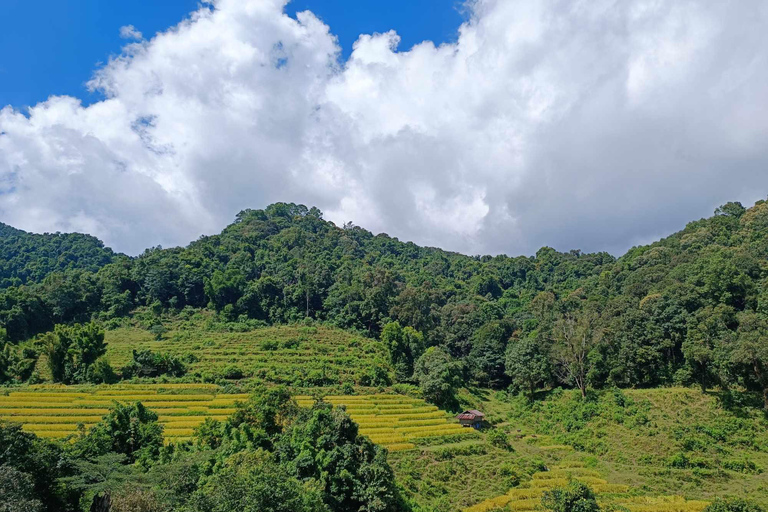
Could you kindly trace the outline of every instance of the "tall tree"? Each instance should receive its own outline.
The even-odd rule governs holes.
[[[575,386],[580,390],[582,397],[586,397],[586,391],[593,362],[590,358],[590,353],[598,344],[603,334],[599,325],[599,314],[593,308],[587,308],[581,311],[566,312],[556,321],[553,332],[554,340],[553,355],[558,375],[563,383]]]
[[[765,411],[768,411],[768,318],[764,315],[752,311],[748,311],[739,315],[739,325],[737,339],[731,355],[731,362],[736,365],[744,379],[744,383],[747,387],[760,390],[763,397]]]

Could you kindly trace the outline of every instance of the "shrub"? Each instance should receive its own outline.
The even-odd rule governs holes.
[[[230,365],[221,370],[221,376],[223,379],[236,380],[242,379],[244,376],[244,371],[239,367],[235,365]]]
[[[174,377],[182,377],[186,372],[186,367],[180,358],[169,354],[155,353],[150,350],[145,350],[139,351],[133,350],[133,358],[132,362],[121,370],[122,375],[125,379],[133,377],[156,377],[162,375],[168,375]]]
[[[139,402],[132,404],[126,404],[116,403],[109,413],[98,424],[94,425],[86,436],[78,440],[76,444],[76,450],[82,457],[94,457],[113,452],[126,455],[129,462],[139,461],[145,463],[156,459],[163,444],[163,428],[157,421],[159,416]]]
[[[88,375],[88,381],[95,384],[115,384],[119,379],[117,375],[105,357],[101,357],[95,361],[95,363],[89,368]]]
[[[511,447],[508,441],[506,433],[501,429],[491,429],[488,433],[486,438],[489,444],[493,446],[507,450],[511,450]]]
[[[588,485],[574,481],[565,486],[547,491],[542,496],[541,503],[544,508],[553,512],[596,512],[600,510],[594,493]]]
[[[746,500],[738,498],[718,498],[705,508],[703,512],[765,512],[765,508]]]

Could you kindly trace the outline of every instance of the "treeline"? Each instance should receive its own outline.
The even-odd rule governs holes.
[[[411,510],[411,506],[398,493],[386,451],[358,434],[358,427],[344,411],[321,402],[310,408],[300,409],[284,387],[260,389],[245,403],[238,402],[237,411],[224,422],[208,419],[196,429],[191,442],[163,446],[163,428],[156,414],[139,403],[116,404],[102,420],[87,431],[76,432],[65,442],[53,442],[23,431],[19,425],[0,423],[0,509],[10,511],[40,512],[47,511],[72,512],[80,510],[123,512],[141,511],[152,512],[343,512],[357,510],[373,512],[395,512]]]
[[[93,236],[80,234],[46,234],[42,235],[27,233],[0,222],[0,289],[41,281],[51,273],[65,271],[69,269],[84,269],[93,272],[112,261],[115,255],[111,249],[105,248],[102,242]]]
[[[607,253],[560,252],[544,247],[533,257],[471,257],[406,243],[347,224],[340,228],[323,220],[318,209],[280,202],[262,210],[245,210],[221,234],[202,238],[185,248],[147,250],[137,258],[116,256],[98,269],[78,268],[50,272],[42,280],[0,291],[0,323],[13,343],[52,329],[55,324],[119,318],[141,305],[158,311],[208,307],[229,322],[288,323],[308,318],[380,337],[385,326],[393,321],[422,337],[416,346],[392,355],[403,381],[429,346],[463,363],[462,379],[486,386],[513,387],[529,391],[558,382],[584,389],[588,386],[653,386],[675,383],[697,383],[703,387],[738,385],[768,393],[768,348],[768,296],[766,292],[766,258],[768,254],[768,203],[761,201],[748,210],[736,202],[721,206],[713,217],[690,223],[684,230],[654,244],[634,248],[617,260]]]

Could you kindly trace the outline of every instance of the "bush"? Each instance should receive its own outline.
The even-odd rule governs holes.
[[[220,374],[222,379],[237,380],[244,378],[244,371],[239,367],[235,365],[229,365],[223,369]]]
[[[488,432],[486,439],[490,445],[507,450],[511,450],[511,447],[508,441],[506,433],[501,429],[493,429]]]
[[[545,492],[542,497],[541,503],[544,508],[553,512],[596,512],[600,510],[594,493],[588,485],[574,481],[565,486]]]
[[[703,512],[765,512],[764,508],[756,504],[746,500],[738,498],[718,498],[705,508]]]
[[[150,350],[145,350],[139,351],[133,350],[133,358],[132,362],[121,370],[122,375],[125,380],[134,377],[156,377],[162,375],[168,375],[174,377],[182,377],[187,371],[186,366],[180,358],[169,354],[155,353]]]
[[[114,384],[119,380],[118,376],[113,369],[105,357],[101,357],[95,361],[95,363],[89,368],[88,375],[88,381],[95,384]]]
[[[84,458],[92,458],[112,452],[126,455],[130,463],[137,461],[145,463],[156,459],[163,444],[163,428],[157,421],[159,416],[139,402],[132,404],[126,404],[116,403],[109,413],[97,424],[93,426],[86,436],[77,441],[75,451]]]

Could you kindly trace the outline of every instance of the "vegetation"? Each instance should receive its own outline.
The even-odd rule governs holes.
[[[186,380],[201,382],[220,382],[228,380],[255,379],[264,382],[302,387],[339,385],[346,382],[363,386],[391,385],[394,376],[386,348],[380,343],[362,336],[323,326],[278,326],[244,330],[234,329],[232,323],[217,323],[214,315],[198,312],[163,318],[166,331],[161,340],[157,341],[147,327],[157,321],[150,312],[138,312],[129,324],[106,332],[107,351],[106,356],[115,367],[121,367],[123,378],[186,375]],[[153,360],[163,358],[166,362]]]
[[[28,505],[34,510],[171,510],[187,512],[247,510],[265,512],[290,510],[328,512],[363,510],[374,512],[395,512],[408,509],[398,493],[385,451],[358,434],[357,425],[341,410],[323,402],[301,410],[293,404],[285,388],[259,389],[250,401],[238,405],[238,412],[223,422],[211,421],[196,434],[196,442],[162,448],[162,427],[156,423],[157,416],[139,403],[115,406],[101,421],[71,444],[59,445],[37,438],[13,425],[0,424],[0,489],[11,491],[3,495],[3,506],[10,511]]]
[[[158,438],[159,432],[144,433],[140,427],[150,419],[161,427],[166,440],[177,442],[189,440],[195,428],[200,428],[207,419],[223,422],[233,413],[247,416],[247,421],[259,421],[270,435],[280,429],[279,425],[267,425],[265,420],[254,417],[267,411],[282,424],[281,415],[292,415],[291,411],[278,410],[278,405],[257,402],[251,407],[236,408],[236,404],[247,400],[248,394],[224,394],[216,387],[198,388],[181,385],[125,385],[116,386],[52,388],[32,388],[28,391],[9,391],[7,396],[0,396],[0,419],[20,423],[26,431],[48,438],[73,436],[82,429],[94,437],[88,441],[89,446],[118,443],[122,446],[146,445],[133,439],[121,439],[121,435]],[[324,401],[343,408],[357,424],[361,434],[392,451],[411,449],[422,439],[456,438],[470,439],[477,435],[474,431],[462,428],[436,407],[427,404],[422,399],[399,395],[374,394],[347,396],[325,396]],[[295,396],[298,405],[309,409],[316,402],[311,396]],[[102,416],[111,409],[106,431],[94,432],[97,424],[105,424]],[[112,451],[134,458],[142,457],[114,447]],[[288,394],[279,403],[280,408],[290,402]],[[143,405],[137,410],[137,401]],[[100,448],[99,455],[106,451]]]
[[[410,373],[428,347],[436,347],[464,363],[462,382],[503,389],[511,384],[530,393],[535,388],[563,385],[580,389],[583,395],[591,388],[696,384],[703,388],[738,386],[763,393],[768,408],[768,376],[763,339],[768,333],[765,299],[768,204],[763,200],[748,210],[736,202],[721,206],[711,218],[690,223],[684,230],[654,244],[634,248],[618,260],[607,254],[560,253],[545,247],[533,257],[470,257],[406,243],[349,225],[339,228],[324,220],[317,209],[279,202],[263,210],[245,210],[219,235],[204,237],[185,248],[148,250],[137,258],[79,256],[92,253],[92,239],[75,237],[69,245],[57,241],[62,235],[32,235],[11,230],[14,243],[5,246],[7,275],[25,275],[0,293],[0,324],[13,344],[63,324],[99,319],[111,325],[139,306],[155,316],[146,329],[153,339],[165,340],[164,311],[187,318],[204,307],[214,311],[218,321],[249,331],[263,325],[305,321],[320,322],[382,338],[390,353],[381,357],[394,367],[396,380],[407,381],[418,378]],[[58,244],[74,265],[46,264],[43,272],[32,272],[26,253],[41,245]],[[520,357],[533,363],[524,376],[518,375]],[[11,378],[23,381],[27,374],[13,374]]]
[[[588,393],[586,399],[582,399],[578,391],[554,391],[532,403],[526,397],[502,398],[511,407],[506,414],[511,424],[525,432],[536,433],[536,437],[526,436],[525,441],[539,445],[545,444],[564,445],[602,461],[605,465],[605,472],[620,482],[641,486],[644,491],[658,495],[679,494],[705,499],[731,495],[755,497],[764,507],[768,503],[764,478],[768,463],[768,421],[762,410],[761,396],[727,392],[702,394],[697,390],[677,388],[663,388],[648,390],[610,390]]]
[[[184,248],[153,248],[134,258],[115,254],[87,235],[33,235],[0,224],[0,385],[0,419],[21,423],[0,427],[0,491],[13,510],[217,511],[248,510],[364,511],[534,510],[595,512],[598,508],[636,512],[760,511],[768,494],[764,481],[768,449],[768,202],[761,201],[749,209],[732,202],[659,242],[634,248],[621,257],[544,248],[531,257],[472,257],[406,243],[350,225],[334,227],[315,208],[279,203],[262,210],[245,210],[220,234],[199,239]],[[442,409],[479,408],[493,426],[485,433],[459,427]]]

